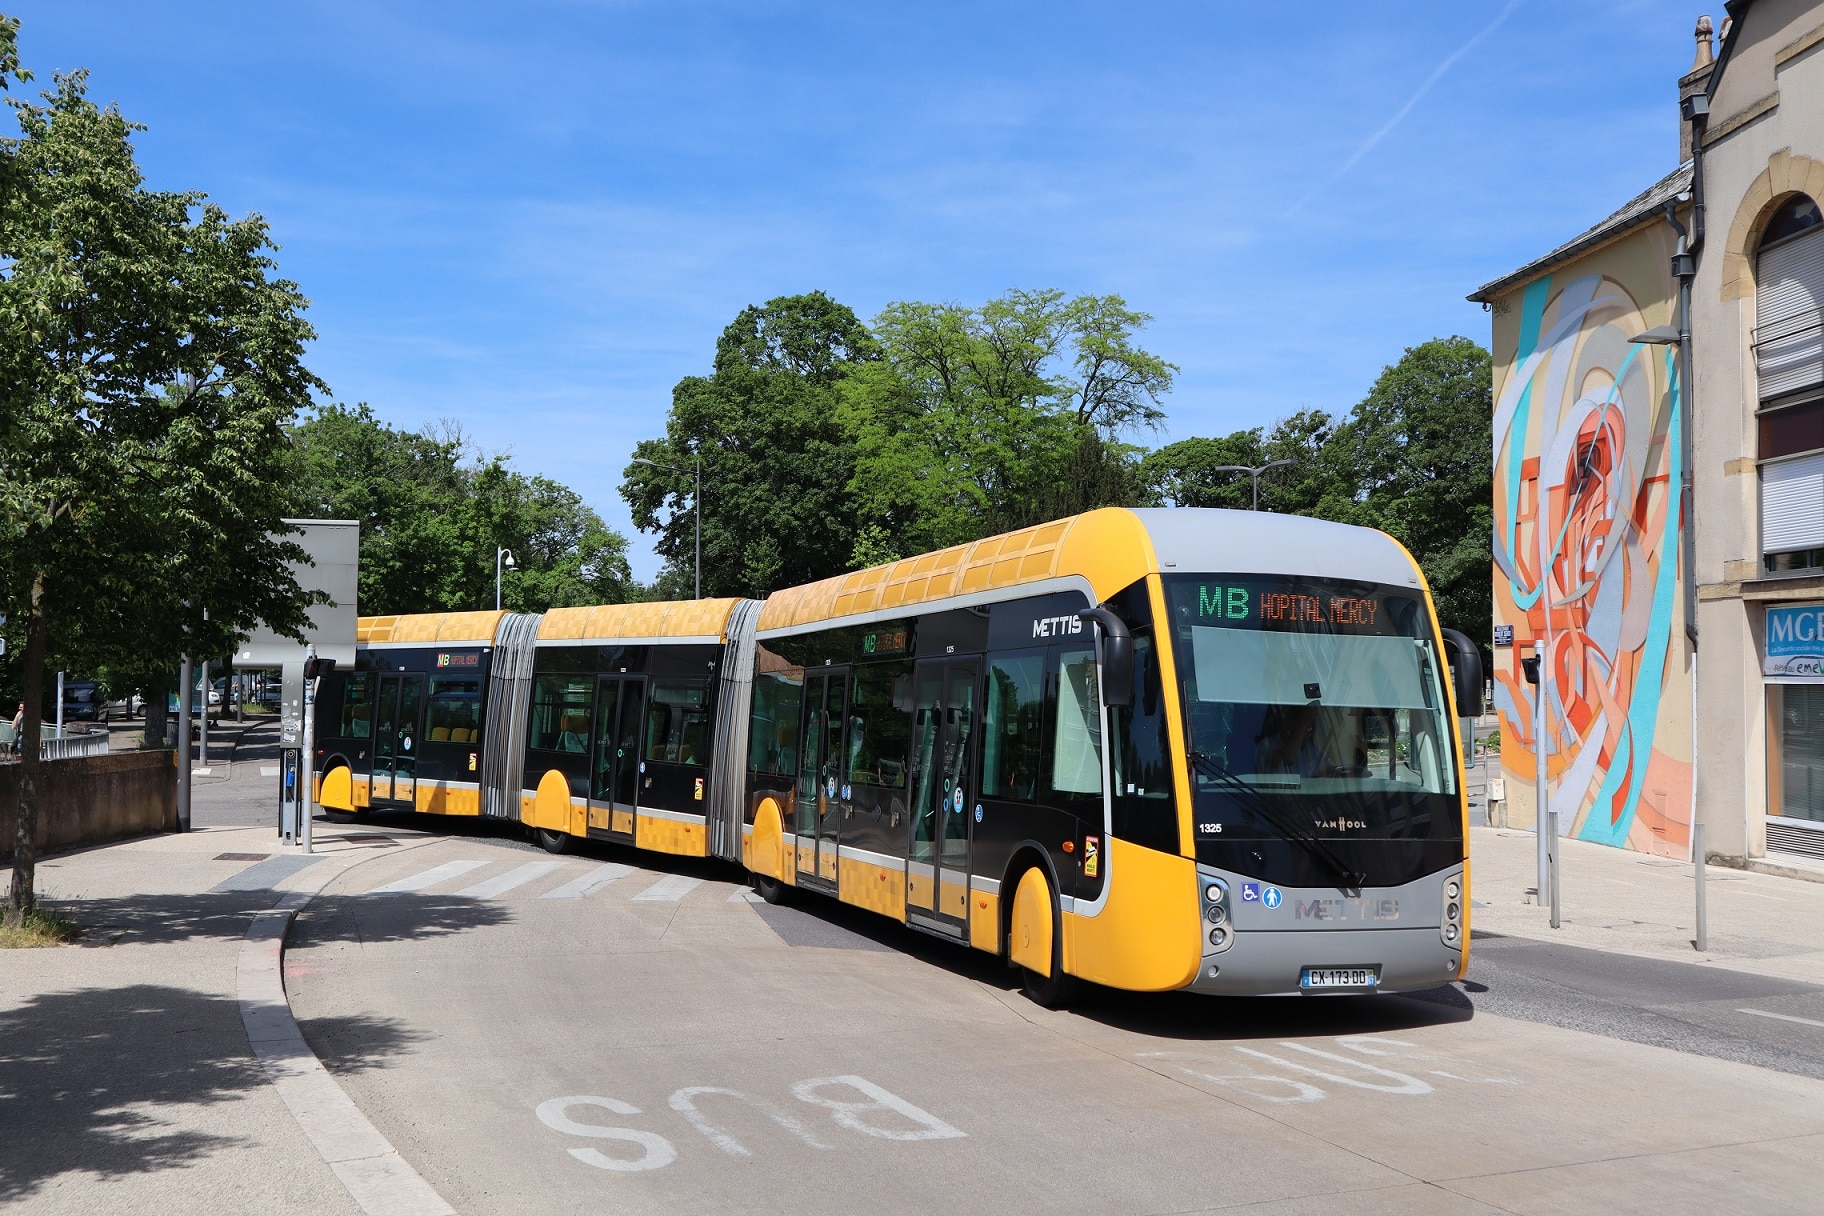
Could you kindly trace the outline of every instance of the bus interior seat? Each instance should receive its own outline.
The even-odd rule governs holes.
[[[441,726],[431,728],[428,737],[430,741],[447,741],[452,739],[452,728]]]

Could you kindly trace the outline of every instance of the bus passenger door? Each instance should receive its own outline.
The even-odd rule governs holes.
[[[972,758],[977,726],[977,660],[933,660],[919,664],[916,672],[911,785],[913,796],[908,849],[906,902],[909,914],[940,918],[948,929],[956,930],[966,921],[970,823],[974,794]]]
[[[423,675],[404,675],[397,677],[399,685],[399,701],[395,733],[395,752],[393,766],[393,798],[415,806],[415,789],[419,750],[420,726],[423,718],[425,682]]]
[[[799,876],[832,888],[838,880],[837,851],[841,807],[844,803],[842,785],[842,734],[846,709],[846,670],[807,671],[804,685],[805,723],[802,740],[796,807],[797,865]]]
[[[598,680],[596,695],[595,732],[590,784],[589,827],[607,831],[624,840],[633,841],[639,769],[638,746],[643,703],[643,681],[637,677],[603,677]]]
[[[393,774],[397,749],[397,732],[400,677],[396,675],[378,676],[373,713],[374,730],[370,776],[372,801],[390,801],[393,796]]]

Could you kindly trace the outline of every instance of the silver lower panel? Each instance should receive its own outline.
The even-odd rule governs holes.
[[[1380,981],[1375,991],[1388,992],[1422,990],[1438,987],[1456,979],[1460,958],[1441,942],[1436,928],[1327,931],[1238,932],[1230,949],[1203,957],[1200,975],[1189,989],[1196,992],[1233,995],[1301,995],[1300,976],[1305,967],[1379,967]]]

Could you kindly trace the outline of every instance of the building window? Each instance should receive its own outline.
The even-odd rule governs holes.
[[[1812,571],[1824,566],[1824,216],[1811,198],[1797,194],[1781,205],[1769,222],[1757,250],[1756,326],[1753,341],[1760,403],[1758,454],[1762,474],[1762,563],[1765,573]]]
[[[1778,814],[1785,817],[1815,821],[1824,820],[1824,685],[1795,685],[1783,686],[1780,731]]]

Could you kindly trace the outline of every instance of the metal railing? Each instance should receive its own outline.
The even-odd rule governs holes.
[[[60,731],[54,723],[44,723],[41,727],[40,758],[45,761],[107,754],[110,750],[109,735],[107,729],[80,729],[67,726]],[[17,746],[10,723],[0,723],[0,755],[7,759],[17,759]]]

